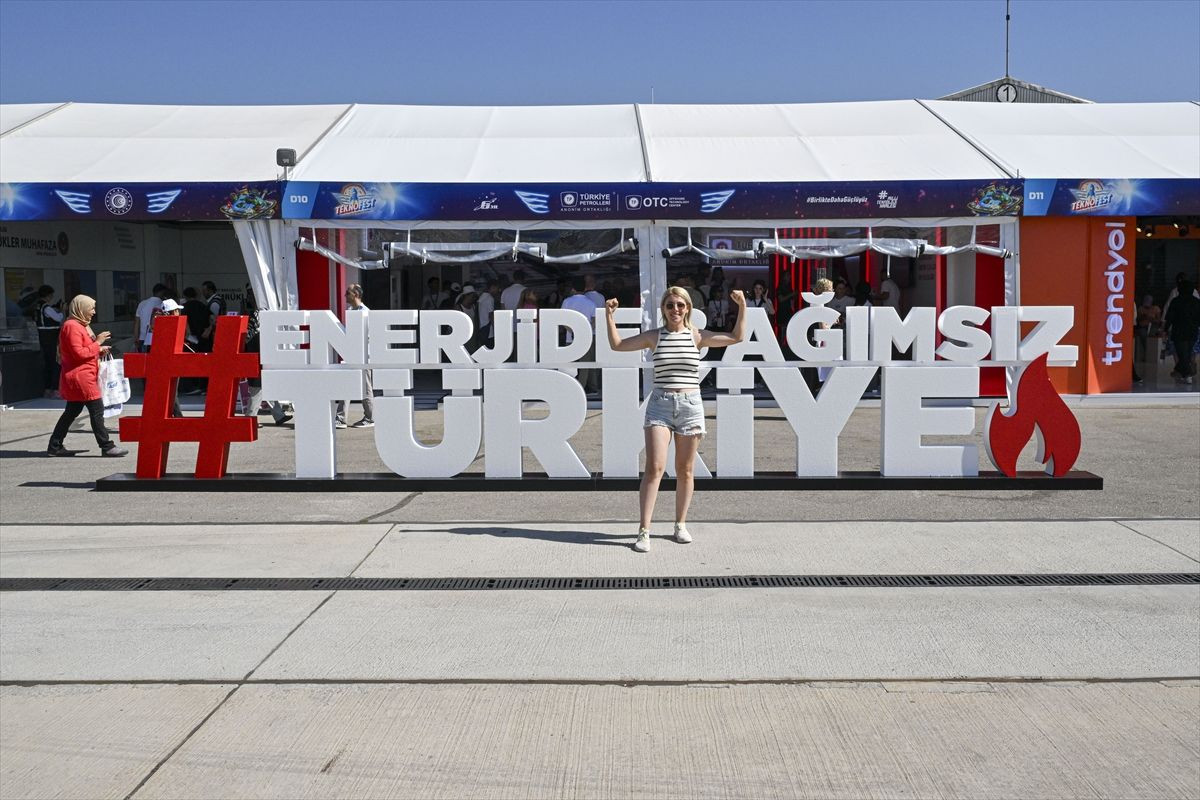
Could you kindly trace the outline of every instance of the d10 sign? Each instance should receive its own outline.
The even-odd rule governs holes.
[[[467,351],[474,332],[471,318],[459,311],[348,311],[344,325],[330,311],[273,311],[260,314],[263,394],[268,399],[293,402],[296,410],[296,477],[335,478],[334,406],[338,400],[362,399],[362,370],[371,369],[383,396],[376,399],[374,438],[382,461],[400,477],[449,478],[468,468],[483,446],[486,477],[520,478],[523,452],[527,448],[551,478],[586,478],[592,474],[569,443],[586,418],[586,396],[573,376],[578,366],[603,369],[603,477],[637,477],[643,441],[642,420],[646,404],[640,372],[649,366],[640,353],[614,352],[609,347],[602,314],[594,322],[571,310],[496,311],[494,347]],[[1054,475],[1066,474],[1078,452],[1079,426],[1046,377],[1045,364],[1070,365],[1077,359],[1077,347],[1059,344],[1073,323],[1072,307],[950,307],[938,316],[933,308],[914,308],[903,318],[892,308],[850,307],[844,329],[819,327],[836,322],[839,314],[825,305],[833,295],[804,295],[810,305],[793,317],[786,330],[787,344],[803,361],[786,362],[763,308],[747,308],[747,341],[727,348],[721,361],[702,361],[702,375],[716,369],[717,478],[754,475],[753,396],[748,393],[757,369],[796,435],[796,476],[837,476],[839,435],[873,377],[882,370],[881,472],[885,476],[950,477],[978,475],[978,447],[969,443],[926,444],[927,436],[972,436],[976,417],[971,407],[926,406],[925,398],[977,398],[980,366],[1040,364],[1021,384],[1021,416],[1005,417],[994,405],[988,416],[988,454],[1001,472],[1014,475],[1016,456],[1036,431],[1049,446],[1041,459]],[[423,443],[415,434],[412,370],[439,369],[443,388],[451,392],[443,403],[444,433],[439,443]],[[831,366],[827,380],[815,396],[801,375],[800,366]],[[637,332],[641,309],[618,309],[615,317],[623,338]],[[699,457],[694,470],[700,478],[714,475]],[[912,361],[893,361],[893,348],[912,353]],[[1037,323],[1022,340],[1021,323]],[[704,314],[694,311],[693,324],[703,327]],[[527,403],[538,403],[539,413],[526,415]],[[595,345],[595,361],[581,361]]]

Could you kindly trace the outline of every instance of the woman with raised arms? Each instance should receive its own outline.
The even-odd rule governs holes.
[[[686,527],[686,518],[694,487],[693,466],[700,439],[705,433],[705,419],[699,383],[700,348],[729,346],[741,342],[745,335],[745,299],[741,291],[730,292],[730,300],[738,306],[737,324],[731,333],[696,329],[691,322],[692,302],[686,289],[672,286],[663,294],[660,307],[665,326],[621,339],[613,318],[619,302],[613,298],[606,302],[607,329],[610,348],[615,351],[653,350],[654,388],[647,404],[644,422],[646,465],[640,486],[640,523],[634,551],[648,552],[651,520],[671,438],[675,441],[677,482],[676,489],[674,541],[688,544],[692,538]]]

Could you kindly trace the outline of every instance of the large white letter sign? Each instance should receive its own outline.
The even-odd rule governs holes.
[[[309,311],[297,310],[268,312],[260,314],[260,359],[262,363],[274,366],[294,366],[307,365],[309,361],[309,349],[301,349],[308,341],[307,333],[299,328],[308,324]]]
[[[881,362],[891,362],[891,346],[902,352],[912,347],[912,360],[919,362],[934,362],[936,316],[934,307],[913,307],[902,321],[896,309],[887,306],[875,307],[871,316],[871,360]]]
[[[540,361],[547,363],[567,363],[576,361],[586,356],[592,344],[592,335],[591,322],[582,313],[569,309],[544,309],[539,312],[539,339]],[[560,347],[558,343],[560,328],[568,328],[572,333],[573,339],[569,344]]]
[[[310,342],[310,364],[325,365],[337,364],[339,355],[341,360],[353,364],[365,364],[367,360],[367,319],[368,311],[353,312],[346,315],[346,322],[344,326],[330,310],[311,310],[308,319]]]
[[[773,331],[765,309],[758,307],[748,307],[744,310],[747,316],[746,338],[740,343],[727,347],[722,359],[723,364],[741,362],[749,355],[761,356],[765,361],[779,362],[784,360],[782,353]]]
[[[927,476],[958,477],[978,475],[978,448],[974,445],[922,445],[922,435],[971,435],[975,428],[975,410],[971,407],[924,407],[922,402],[925,397],[973,398],[978,396],[979,367],[954,366],[950,367],[883,367],[881,471],[884,476]]]
[[[434,310],[422,312],[419,319],[420,341],[419,349],[421,363],[436,364],[440,362],[440,354],[444,352],[452,364],[472,364],[472,360],[465,347],[473,333],[473,323],[470,316],[462,312],[454,310]]]
[[[952,306],[945,310],[938,321],[938,329],[946,339],[937,349],[936,354],[949,361],[961,363],[975,363],[987,357],[991,348],[991,336],[980,327],[989,319],[989,312],[981,308],[970,306]]]
[[[471,395],[471,390],[480,388],[482,373],[478,370],[442,370],[442,388],[453,389],[453,395],[443,400],[443,440],[436,445],[426,446],[417,441],[414,431],[414,399],[410,396],[383,396],[375,399],[376,418],[375,439],[378,452],[387,467],[403,477],[448,478],[463,472],[477,457],[482,434],[482,399]],[[375,373],[375,386],[385,390],[411,391],[412,372],[407,370],[386,370]]]
[[[755,450],[753,418],[755,397],[753,393],[741,394],[741,390],[752,390],[754,382],[754,368],[731,368],[717,370],[716,381],[718,389],[728,389],[728,395],[718,395],[716,400],[717,432],[717,474],[718,478],[741,477],[752,477],[754,472],[754,454]],[[770,373],[776,370],[763,370]]]
[[[639,369],[611,368],[603,370],[602,401],[605,410],[602,419],[602,471],[605,476],[622,477],[639,477],[640,456],[645,447],[644,418],[649,396],[641,398]],[[676,477],[674,436],[667,447],[666,472],[669,477]],[[697,451],[692,472],[695,477],[706,478],[711,477],[711,472]],[[710,368],[701,367],[700,374],[702,381]]]
[[[777,368],[760,370],[763,378],[797,436],[797,476],[817,476],[830,477],[838,475],[838,436],[875,374],[876,367],[838,367],[833,370],[815,399],[798,369]]]
[[[588,478],[590,474],[567,440],[579,430],[586,416],[586,396],[578,381],[560,372],[542,369],[504,370],[487,370],[485,377],[485,476],[490,477],[519,478],[522,474],[522,447],[528,447],[550,477]],[[548,408],[547,417],[540,419],[524,419],[521,405],[528,400],[544,400]]]
[[[295,442],[296,476],[308,478],[333,478],[336,473],[336,459],[333,420],[334,416],[334,403],[338,400],[362,399],[363,375],[360,369],[331,369],[319,371],[298,369],[290,370],[271,369],[261,373],[263,396],[266,400],[291,401],[295,410],[296,429]]]
[[[418,353],[416,345],[417,310],[379,310],[370,312],[368,345],[369,359],[372,364],[382,365],[395,364],[416,364]]]

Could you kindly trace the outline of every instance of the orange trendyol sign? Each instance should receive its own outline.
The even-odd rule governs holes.
[[[1133,360],[1134,260],[1135,220],[1127,217],[1088,220],[1088,284],[1087,338],[1087,393],[1129,392],[1132,382]]]

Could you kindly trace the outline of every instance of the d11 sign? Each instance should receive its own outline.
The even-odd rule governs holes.
[[[586,396],[572,376],[577,366],[603,369],[603,477],[636,477],[642,448],[643,372],[649,365],[639,353],[610,351],[602,317],[594,321],[570,309],[540,311],[495,311],[493,348],[467,349],[474,331],[471,317],[456,311],[371,311],[349,314],[344,325],[330,311],[275,311],[260,313],[263,394],[267,399],[293,402],[296,409],[296,477],[331,478],[337,475],[333,409],[339,400],[361,399],[362,370],[371,369],[384,397],[376,399],[375,446],[387,467],[405,478],[449,478],[463,471],[483,451],[486,477],[519,478],[526,449],[550,477],[579,478],[591,474],[569,442],[586,417]],[[1073,365],[1078,348],[1059,343],[1074,323],[1072,307],[950,307],[937,316],[933,308],[915,308],[902,318],[893,308],[849,308],[844,328],[829,328],[838,314],[824,305],[833,295],[804,295],[810,304],[791,319],[786,331],[787,344],[802,361],[786,362],[763,308],[747,308],[747,340],[726,350],[721,361],[702,361],[702,372],[718,370],[716,477],[747,477],[754,473],[753,398],[749,393],[756,369],[796,435],[796,476],[835,476],[838,472],[838,438],[866,389],[882,370],[881,472],[885,476],[949,477],[978,475],[978,448],[969,442],[926,444],[924,436],[973,436],[976,416],[969,406],[925,405],[925,398],[977,398],[980,365],[1018,367],[1037,361],[1044,367],[1024,374],[1046,384],[1021,396],[1043,398],[1011,425],[990,410],[987,452],[999,469],[1013,475],[1016,455],[1036,431],[1045,444],[1059,437],[1037,414],[1048,391],[1059,402],[1050,418],[1078,442],[1078,424],[1050,386],[1044,364]],[[449,396],[443,404],[444,432],[441,442],[421,443],[415,434],[412,370],[438,370]],[[1047,448],[1052,474],[1065,474],[1074,459],[1070,445]],[[828,378],[814,396],[800,372],[800,366],[830,366]],[[637,332],[642,310],[622,307],[615,315],[623,337]],[[696,475],[711,476],[708,466],[697,457]],[[560,330],[571,331],[571,344],[560,346]],[[704,326],[704,314],[694,311],[692,324]],[[1037,323],[1022,340],[1021,323]],[[910,351],[912,360],[893,359],[897,352]],[[595,346],[595,362],[581,360]]]

